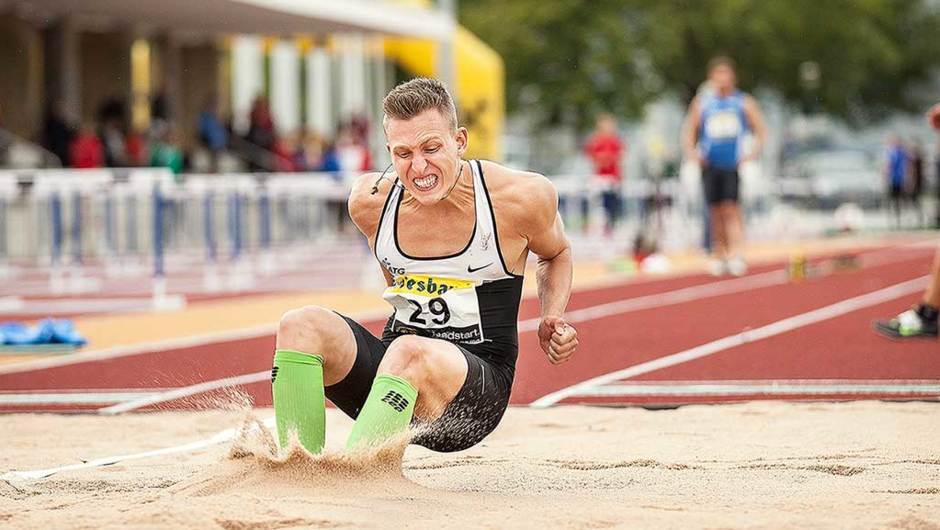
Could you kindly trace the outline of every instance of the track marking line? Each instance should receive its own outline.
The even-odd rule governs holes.
[[[929,276],[926,275],[878,290],[774,322],[770,324],[731,335],[682,351],[661,357],[589,379],[546,395],[532,402],[530,406],[536,408],[545,408],[595,387],[680,364],[711,355],[735,347],[754,342],[849,313],[867,307],[895,299],[922,290]]]
[[[0,479],[15,487],[22,483],[42,479],[64,471],[70,471],[112,465],[116,463],[158,456],[197,451],[233,440],[242,433],[242,427],[223,430],[211,437],[176,446],[165,447],[160,449],[143,452],[104,457],[69,465],[52,468],[21,471],[11,471],[0,475]],[[260,422],[268,429],[274,428],[275,420],[271,417]],[[252,424],[251,429],[257,428]]]
[[[583,390],[577,397],[677,397],[704,396],[713,397],[720,396],[769,395],[867,395],[940,395],[940,380],[922,381],[885,380],[881,381],[845,380],[780,380],[758,381],[662,381],[607,384]]]
[[[219,389],[270,380],[271,376],[271,370],[266,370],[260,372],[224,378],[205,382],[185,387],[178,388],[159,393],[143,396],[110,406],[99,409],[98,413],[106,415],[112,415],[135,410],[152,405],[163,403]]]
[[[730,294],[781,284],[787,281],[787,274],[780,269],[744,277],[696,285],[669,291],[601,304],[567,312],[563,318],[570,323],[574,323],[598,319],[637,311]],[[540,318],[533,318],[519,322],[519,332],[533,331],[538,329]]]

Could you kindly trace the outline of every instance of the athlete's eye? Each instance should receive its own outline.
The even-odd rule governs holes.
[[[411,154],[410,152],[398,152],[397,154],[398,158],[400,158],[405,159],[410,158]]]
[[[430,154],[436,153],[440,148],[440,146],[433,146],[435,147],[430,147],[425,149],[425,153],[426,152]]]

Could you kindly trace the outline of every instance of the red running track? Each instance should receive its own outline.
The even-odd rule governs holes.
[[[580,350],[570,363],[555,367],[546,362],[533,331],[520,333],[520,351],[512,402],[525,405],[545,395],[595,377],[658,358],[924,275],[929,269],[933,251],[928,248],[899,247],[889,253],[891,261],[876,260],[861,270],[839,273],[795,283],[774,281],[754,288],[578,322]],[[637,376],[630,381],[662,382],[819,380],[860,381],[892,381],[899,385],[912,380],[940,383],[940,345],[935,341],[893,342],[871,333],[871,320],[897,313],[919,297],[915,293],[752,343],[729,348],[701,358]],[[266,335],[10,373],[0,373],[0,393],[89,393],[109,389],[161,389],[181,387],[269,369],[274,336]],[[568,310],[582,309],[606,303],[709,285],[716,281],[704,275],[688,275],[575,291]],[[673,404],[733,401],[745,399],[821,399],[817,394],[764,395],[757,392],[752,395],[612,396],[571,396],[562,403],[633,404]],[[18,404],[2,402],[0,411],[93,411],[107,404]],[[215,395],[201,394],[156,405],[160,408],[193,408],[219,406]],[[258,406],[270,405],[270,388],[266,380],[242,386]],[[893,398],[890,394],[845,392],[827,394],[826,399]],[[522,321],[537,317],[537,301],[525,299],[519,315]],[[940,392],[910,393],[906,398],[937,398]],[[754,270],[751,277],[782,269],[781,265]],[[374,332],[381,331],[382,320],[365,323]]]

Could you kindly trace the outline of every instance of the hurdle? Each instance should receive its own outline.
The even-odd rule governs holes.
[[[176,185],[172,171],[163,169],[134,169],[128,175],[128,181],[131,187],[136,193],[137,198],[149,199],[151,206],[151,216],[152,258],[153,262],[151,279],[152,283],[151,294],[151,308],[158,311],[178,310],[186,306],[186,297],[180,294],[168,294],[165,265],[165,215],[166,205],[164,194],[172,190]]]

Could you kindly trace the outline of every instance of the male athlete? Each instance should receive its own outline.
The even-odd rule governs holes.
[[[413,422],[428,425],[415,442],[436,451],[459,451],[477,444],[497,426],[508,404],[518,350],[517,319],[526,260],[530,251],[538,257],[537,275],[541,317],[538,333],[541,346],[553,365],[567,361],[577,348],[577,332],[562,319],[570,292],[572,271],[570,246],[557,213],[557,193],[548,179],[536,174],[512,170],[491,162],[463,159],[469,137],[466,129],[458,126],[454,101],[440,82],[419,77],[395,87],[384,99],[384,128],[395,174],[365,174],[353,185],[348,204],[351,218],[370,244],[389,285],[382,296],[394,308],[380,339],[354,321],[325,308],[310,306],[288,312],[280,320],[272,375],[274,403],[280,443],[284,447],[292,430],[311,453],[320,452],[324,442],[324,395],[356,421],[346,445],[352,449],[375,445],[406,428]]]
[[[709,208],[713,256],[709,264],[709,271],[716,276],[727,272],[738,277],[746,272],[746,264],[741,254],[743,226],[739,204],[739,168],[742,163],[758,159],[765,137],[765,127],[759,107],[753,98],[737,89],[734,62],[728,57],[716,57],[708,63],[708,88],[695,97],[689,107],[682,131],[682,144],[685,157],[700,164],[706,202]],[[742,155],[740,144],[747,130],[753,131],[755,141],[748,153]]]
[[[878,321],[874,324],[876,331],[888,337],[897,339],[918,338],[938,338],[938,316],[940,316],[940,251],[938,251],[933,262],[930,282],[922,297],[920,303],[891,319]],[[940,134],[940,103],[936,103],[927,113],[928,124]]]

